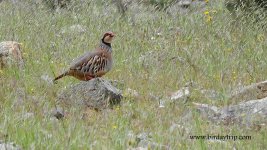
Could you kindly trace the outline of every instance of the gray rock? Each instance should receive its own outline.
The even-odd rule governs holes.
[[[17,42],[13,41],[5,41],[0,43],[0,68],[6,67],[10,67],[15,64],[16,65],[21,68],[24,66],[23,56],[22,53],[21,44]]]
[[[192,2],[191,5],[193,8],[197,8],[201,10],[200,8],[205,8],[205,7],[207,3],[203,0],[196,0]]]
[[[101,78],[96,78],[86,82],[81,82],[72,86],[61,92],[61,93],[58,97],[58,102],[56,103],[63,104],[69,106],[76,106],[74,105],[84,106],[96,109],[100,109],[110,108],[114,105],[120,104],[122,97],[121,91],[116,88],[108,81]]]
[[[174,103],[178,102],[181,103],[181,102],[185,103],[189,100],[191,99],[195,99],[202,100],[200,99],[215,100],[219,100],[223,97],[222,96],[220,93],[213,89],[205,89],[200,86],[192,81],[189,82],[184,85],[186,86],[184,86],[177,91],[176,92],[168,93],[168,96],[162,98],[166,101],[163,103],[168,102]],[[197,98],[196,96],[197,94]]]
[[[170,97],[169,97],[171,101],[181,101],[186,102],[190,97],[192,93],[192,91],[198,88],[196,84],[197,83],[195,83],[191,81],[187,83],[186,83],[184,87],[183,87],[179,90],[170,94]]]
[[[183,88],[179,90],[176,92],[172,93],[170,99],[173,100],[181,100],[186,101],[189,97],[191,93],[189,89],[189,87],[183,87]]]
[[[207,118],[212,121],[218,121],[219,119],[221,109],[219,109],[219,108],[215,106],[211,106],[207,104],[193,103],[196,107],[197,109],[204,118]]]
[[[52,110],[52,116],[56,117],[58,119],[62,119],[65,115],[64,114],[64,110],[62,108],[58,107]]]
[[[265,125],[267,122],[267,98],[263,98],[265,99],[255,100],[251,100],[246,102],[242,102],[236,105],[232,105],[225,107],[221,108],[215,107],[217,106],[212,106],[205,104],[192,103],[197,107],[197,109],[200,111],[201,115],[209,119],[210,121],[218,123],[222,123],[227,125],[231,124],[235,124],[244,125],[250,127],[254,125]]]
[[[14,143],[12,142],[7,143],[3,141],[0,141],[0,150],[23,150],[21,148]]]
[[[192,1],[190,0],[181,0],[178,2],[178,6],[182,7],[183,8],[188,8],[190,5]]]
[[[254,99],[261,99],[267,97],[267,81],[262,81],[264,82],[255,83],[251,85],[239,88],[233,91],[230,97],[230,100],[235,101],[246,101]]]

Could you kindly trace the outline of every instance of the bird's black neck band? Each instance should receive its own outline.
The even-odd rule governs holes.
[[[100,48],[108,52],[109,53],[113,52],[112,51],[112,48],[110,43],[103,42],[105,41],[102,39],[100,44]]]
[[[102,38],[102,43],[110,47],[111,49],[111,43],[108,43],[104,41],[104,38]]]

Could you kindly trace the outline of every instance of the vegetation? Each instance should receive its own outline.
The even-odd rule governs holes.
[[[267,60],[267,31],[262,26],[267,20],[252,23],[248,20],[235,20],[226,9],[223,1],[210,1],[204,10],[193,10],[186,14],[179,14],[172,16],[151,6],[138,5],[138,13],[128,8],[127,17],[120,18],[115,5],[109,1],[88,1],[72,2],[72,7],[67,10],[62,9],[52,14],[47,8],[27,2],[12,3],[6,0],[0,3],[0,41],[14,40],[23,44],[24,56],[26,60],[25,69],[20,71],[16,68],[4,69],[0,70],[0,140],[11,141],[19,145],[24,149],[125,149],[136,145],[128,135],[132,133],[136,135],[143,132],[150,133],[153,141],[160,144],[166,145],[174,149],[234,149],[266,149],[266,127],[256,130],[236,125],[231,126],[217,125],[202,119],[192,106],[191,102],[207,103],[219,106],[236,103],[228,101],[228,97],[231,90],[240,85],[248,85],[254,82],[266,80]],[[58,121],[49,114],[55,107],[56,94],[66,87],[79,82],[73,78],[65,78],[55,85],[49,84],[41,78],[47,76],[52,78],[66,69],[71,61],[85,52],[94,48],[98,44],[103,32],[112,30],[117,35],[113,44],[115,64],[113,70],[103,78],[121,81],[125,86],[123,93],[128,88],[137,90],[141,96],[137,99],[126,94],[121,106],[114,109],[100,112],[75,108],[71,108],[64,119]],[[217,101],[203,98],[196,92],[187,103],[166,103],[164,108],[159,108],[159,102],[150,98],[151,94],[161,98],[177,90],[191,81],[206,89],[214,89],[220,93],[221,99]],[[190,140],[189,135],[209,135],[247,135],[252,136],[252,140],[228,140],[224,142],[214,142],[206,140]],[[87,27],[86,34],[75,34],[67,36],[60,34],[61,29],[75,24],[79,24]],[[189,109],[194,117],[188,121],[183,119]],[[176,123],[189,129],[188,133],[181,128],[170,129]]]
[[[233,14],[236,16],[238,20],[251,20],[251,22],[255,23],[260,21],[261,20],[266,20],[267,18],[267,1],[263,0],[225,0],[225,4],[227,9]],[[267,27],[266,26],[263,22],[262,26],[263,26]],[[236,12],[238,11],[239,13]],[[257,24],[259,24],[258,22]]]

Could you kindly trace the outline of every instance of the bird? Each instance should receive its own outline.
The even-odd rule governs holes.
[[[112,48],[111,43],[115,35],[113,32],[109,31],[105,32],[101,40],[99,45],[94,51],[88,52],[87,52],[82,56],[76,59],[70,66],[68,70],[67,70],[63,73],[55,78],[54,78],[53,82],[56,83],[56,81],[66,76],[71,76],[76,78],[79,80],[84,81],[88,81],[92,79],[97,77],[101,77],[111,70],[112,66],[113,66],[112,53]]]

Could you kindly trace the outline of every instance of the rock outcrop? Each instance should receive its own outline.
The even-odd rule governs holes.
[[[59,105],[68,106],[74,106],[76,105],[83,106],[99,110],[109,108],[113,107],[112,106],[120,104],[122,97],[121,91],[116,88],[108,81],[101,78],[96,78],[86,82],[81,82],[70,87],[69,87],[60,94],[58,98],[58,103]]]
[[[211,121],[215,123],[221,123],[226,125],[233,124],[237,124],[246,126],[250,127],[254,125],[265,125],[267,122],[267,98],[262,98],[264,99],[256,100],[251,100],[246,102],[242,102],[236,105],[231,105],[220,108],[206,104],[193,103],[197,108],[202,116],[209,119]]]
[[[22,66],[23,68],[24,62],[22,52],[21,45],[20,43],[13,41],[5,41],[0,43],[0,68],[9,67],[15,64],[16,65],[21,68]]]
[[[248,86],[242,87],[237,89],[233,91],[230,97],[230,101],[246,101],[256,99],[261,99],[267,97],[267,81],[262,81],[264,82],[255,83]]]

